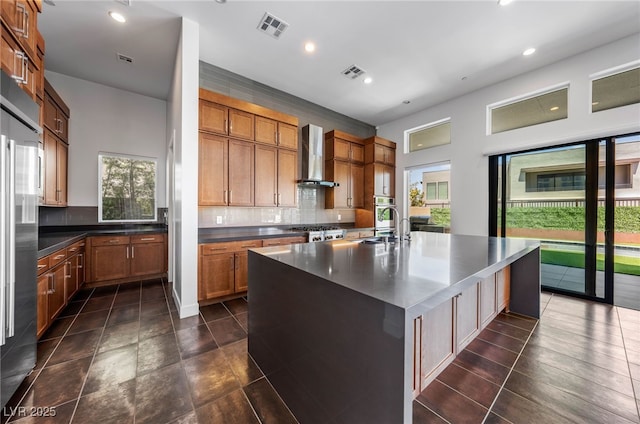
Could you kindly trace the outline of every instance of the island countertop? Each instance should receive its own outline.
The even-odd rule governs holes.
[[[539,242],[531,240],[419,232],[414,232],[410,242],[369,244],[365,241],[337,241],[262,248],[253,250],[261,254],[329,281],[392,305],[405,309],[433,298],[434,306],[443,299],[450,298],[463,288],[465,284],[493,273],[539,247]]]

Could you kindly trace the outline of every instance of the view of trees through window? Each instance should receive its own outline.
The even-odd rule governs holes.
[[[156,221],[156,170],[157,164],[156,159],[123,155],[100,153],[99,158],[99,221]]]

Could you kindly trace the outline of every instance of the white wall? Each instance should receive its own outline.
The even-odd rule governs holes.
[[[46,78],[62,98],[70,109],[68,177],[68,206],[98,206],[98,152],[103,151],[153,157],[158,159],[157,178],[157,207],[166,207],[165,187],[166,137],[166,101],[129,92],[46,70]]]
[[[170,238],[170,254],[173,267],[173,296],[181,318],[194,315],[199,312],[197,300],[198,236],[198,116],[199,32],[199,25],[183,17],[179,43],[176,54],[176,63],[166,111],[167,121],[166,142],[170,143],[173,137],[173,170],[168,174],[173,175],[173,197],[169,206],[170,212],[169,230]]]
[[[488,154],[503,153],[541,146],[546,146],[610,135],[640,131],[640,105],[636,104],[597,113],[590,114],[590,76],[601,71],[638,60],[640,56],[640,34],[632,36],[480,90],[425,110],[408,117],[378,127],[378,135],[397,142],[397,178],[396,195],[398,205],[405,209],[408,191],[404,183],[404,171],[413,166],[446,161],[451,161],[451,208],[452,218],[451,229],[452,233],[486,235],[488,231]],[[569,98],[569,115],[567,119],[491,135],[486,135],[486,106],[507,99],[516,97],[570,81]],[[439,120],[451,116],[452,124],[451,144],[409,154],[404,153],[404,131],[425,124]]]

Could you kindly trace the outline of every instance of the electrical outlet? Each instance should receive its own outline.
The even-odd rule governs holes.
[[[341,221],[341,214],[338,213],[337,216],[337,220],[340,221]]]
[[[216,216],[216,224],[222,224],[222,216]]]

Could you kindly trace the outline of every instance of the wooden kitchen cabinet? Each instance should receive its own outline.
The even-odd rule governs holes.
[[[340,184],[336,187],[327,188],[325,195],[325,208],[364,208],[364,147],[360,138],[335,130],[325,134],[325,178]]]
[[[480,283],[477,283],[464,290],[455,298],[456,304],[456,354],[462,351],[475,337],[479,333],[480,329],[479,311],[480,307],[479,293],[480,289]]]
[[[160,234],[153,235],[137,235],[131,236],[131,253],[130,276],[140,276],[158,274],[164,273],[166,268],[167,254],[165,244],[165,237]]]
[[[199,104],[199,130],[247,140],[254,141],[254,115],[246,112],[200,99]]]
[[[68,144],[68,123],[70,115],[70,111],[67,105],[47,80],[44,80],[45,87],[44,120],[43,125],[51,130],[59,139]]]
[[[49,283],[50,277],[48,273],[37,277],[37,291],[36,306],[37,312],[36,331],[38,339],[48,327],[49,323],[48,307],[49,287]]]
[[[199,255],[198,282],[198,301],[209,300],[237,293],[241,293],[247,290],[248,265],[247,260],[247,250],[251,248],[262,247],[262,240],[245,240],[237,241],[201,244]]]
[[[45,78],[44,101],[42,113],[43,117],[44,161],[43,165],[44,179],[44,193],[43,206],[67,206],[68,200],[68,191],[67,187],[68,177],[68,129],[69,109]]]
[[[382,164],[374,163],[374,164],[367,165],[373,168],[373,196],[382,196],[395,197],[395,167]],[[365,178],[365,184],[368,182]]]
[[[122,236],[99,236],[89,237],[87,241],[87,255],[88,259],[87,268],[87,282],[93,283],[116,282],[124,282],[139,279],[143,277],[153,278],[164,274],[167,270],[167,254],[166,233],[150,233],[142,235]]]
[[[238,140],[226,138],[200,132],[199,137],[199,205],[206,206],[254,206],[254,144]]]
[[[284,207],[295,207],[296,203],[297,185],[296,181],[297,171],[297,151],[276,148],[265,145],[256,144],[255,149],[255,206]]]
[[[255,139],[256,143],[260,143],[267,144],[297,151],[298,147],[298,127],[293,125],[260,116],[255,116]]]
[[[263,247],[287,245],[305,243],[307,242],[307,238],[304,236],[295,236],[293,237],[283,237],[264,239],[263,242]]]

